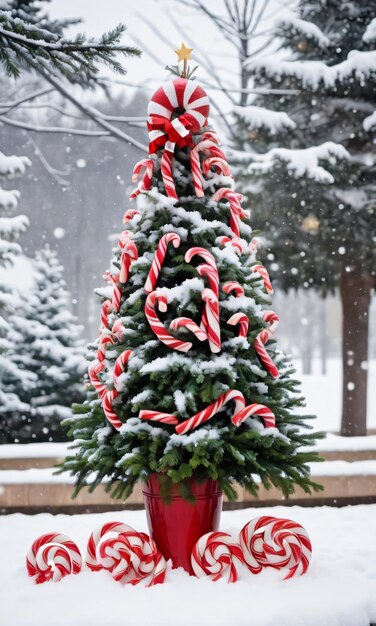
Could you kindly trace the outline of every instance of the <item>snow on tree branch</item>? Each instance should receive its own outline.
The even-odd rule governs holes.
[[[323,144],[304,149],[295,149],[275,148],[264,154],[251,154],[250,157],[253,161],[248,167],[249,173],[265,173],[273,170],[278,163],[284,163],[290,175],[299,178],[304,176],[322,183],[334,183],[333,175],[318,163],[324,160],[334,164],[337,160],[348,159],[350,156],[347,150],[339,144],[330,141]]]
[[[234,113],[242,119],[250,129],[266,128],[272,135],[284,129],[294,129],[296,126],[295,122],[284,112],[273,111],[257,106],[250,105],[245,107],[237,106],[234,107]]]
[[[346,60],[336,65],[328,66],[324,63],[320,61],[279,61],[272,57],[252,60],[252,63],[247,64],[248,69],[252,71],[263,72],[269,77],[278,77],[288,76],[293,77],[302,82],[303,88],[309,88],[316,90],[324,83],[326,88],[334,87],[336,81],[343,82],[348,81],[353,74],[362,83],[366,78],[376,75],[376,51],[359,51],[353,50],[349,54]]]
[[[30,166],[31,164],[30,160],[26,157],[22,156],[7,156],[0,151],[0,177],[12,178],[17,175],[24,174],[26,169],[26,166]]]
[[[362,38],[364,42],[368,43],[376,40],[376,18],[374,18],[367,27],[365,32]]]
[[[307,39],[314,40],[320,47],[325,48],[330,44],[330,40],[321,30],[317,25],[299,18],[292,13],[288,13],[275,21],[278,27],[290,29],[293,34],[303,34]]]
[[[366,117],[363,121],[363,127],[366,132],[367,132],[376,127],[376,111],[374,111],[370,116]]]

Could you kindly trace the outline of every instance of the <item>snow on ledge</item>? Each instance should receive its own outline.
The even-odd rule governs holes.
[[[16,458],[20,459],[33,458],[62,458],[73,452],[68,448],[73,442],[60,443],[46,442],[44,443],[16,444],[8,444],[0,445],[0,459],[11,459]]]
[[[347,437],[328,433],[325,439],[318,441],[314,448],[317,452],[338,451],[353,451],[376,450],[376,435],[365,436]]]

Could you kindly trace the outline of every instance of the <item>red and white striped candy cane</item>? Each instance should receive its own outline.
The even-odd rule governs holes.
[[[275,332],[279,322],[279,318],[275,312],[270,310],[268,310],[263,312],[262,316],[265,322],[270,322],[270,326],[267,328],[262,330],[256,337],[254,341],[254,348],[262,364],[271,376],[276,378],[280,375],[278,369],[269,355],[264,346],[274,333]]]
[[[192,332],[196,337],[200,341],[204,341],[208,338],[206,332],[201,328],[192,320],[186,317],[180,317],[174,319],[170,324],[171,330],[175,331],[183,327]]]
[[[122,290],[118,284],[119,280],[119,274],[114,275],[109,272],[106,275],[106,281],[108,282],[112,281],[113,285],[112,306],[115,313],[119,312],[121,302]]]
[[[217,298],[219,294],[219,276],[217,266],[213,267],[207,263],[197,266],[198,273],[202,277],[207,277],[208,279],[210,289],[214,292]]]
[[[244,246],[242,240],[238,237],[233,237],[221,236],[217,238],[216,242],[226,247],[229,246],[233,247],[233,248],[236,253],[236,254],[240,255],[244,252],[243,251]]]
[[[105,394],[103,394],[102,399],[102,407],[104,411],[107,420],[116,430],[120,430],[120,429],[123,424],[120,419],[118,415],[113,408],[113,401],[119,396],[119,392],[115,389],[107,390]]]
[[[104,370],[105,366],[104,362],[99,362],[96,358],[96,360],[89,364],[88,372],[91,383],[94,387],[99,397],[102,398],[105,393],[107,392],[107,388],[105,384],[101,381],[99,377],[99,373]]]
[[[162,156],[161,163],[161,170],[162,178],[167,196],[171,198],[178,199],[178,196],[176,191],[175,184],[173,179],[172,164],[173,155],[175,144],[169,141],[165,145],[165,150]]]
[[[103,329],[100,334],[99,336],[99,340],[97,352],[97,361],[102,362],[105,358],[107,346],[108,344],[112,344],[114,343],[114,339],[112,333],[107,329]]]
[[[235,326],[239,324],[239,330],[238,337],[247,337],[248,333],[249,323],[249,319],[247,315],[241,312],[238,312],[231,316],[227,323],[227,324]]]
[[[112,309],[112,302],[109,300],[105,300],[102,305],[101,308],[101,321],[102,327],[107,329],[108,327],[108,316],[110,313]]]
[[[136,182],[139,181],[137,188],[132,192],[130,196],[130,200],[134,199],[141,193],[150,190],[151,186],[152,179],[154,171],[154,160],[150,158],[146,159],[143,159],[136,163],[133,171],[132,178],[132,182]]]
[[[257,239],[253,238],[249,244],[249,249],[251,253],[256,254],[258,249],[258,243]]]
[[[179,248],[181,240],[178,234],[171,232],[162,236],[158,244],[158,246],[153,258],[152,264],[147,277],[144,288],[146,293],[150,293],[154,290],[158,280],[162,265],[163,265],[167,251],[168,244],[171,243],[174,248]]]
[[[97,528],[90,536],[87,548],[86,561],[87,566],[93,571],[105,569],[112,573],[114,580],[135,585],[142,580],[147,581],[147,587],[163,582],[166,574],[166,563],[163,557],[157,549],[155,543],[148,535],[136,531],[128,525],[118,522],[109,522]]]
[[[200,157],[201,152],[205,154],[209,153],[211,157],[215,157],[226,162],[225,156],[222,150],[218,146],[218,141],[216,135],[214,139],[213,133],[204,133],[202,140],[191,150],[190,157],[190,161],[193,183],[196,195],[196,197],[203,197],[204,195],[201,166]]]
[[[244,563],[242,551],[239,544],[227,533],[216,531],[218,532],[210,532],[201,537],[196,543],[193,548],[191,556],[191,562],[193,571],[198,578],[205,577],[210,577],[214,582],[222,578],[227,578],[227,583],[232,583],[238,581],[238,574],[237,567]]]
[[[262,277],[264,284],[264,286],[268,294],[273,294],[274,291],[271,282],[268,272],[264,266],[260,264],[256,265],[254,265],[251,269],[253,270],[252,271],[257,273]]]
[[[209,420],[216,414],[221,411],[224,405],[231,400],[235,402],[235,413],[238,413],[245,405],[245,400],[243,394],[237,390],[229,390],[220,395],[215,402],[185,421],[176,426],[175,431],[181,435],[199,426]]]
[[[204,319],[203,320],[211,352],[216,353],[220,352],[221,348],[221,335],[219,313],[219,306],[218,295],[211,289],[205,288],[202,293],[202,298],[205,303]]]
[[[123,220],[122,220],[124,224],[133,219],[136,215],[140,215],[141,214],[139,210],[135,209],[127,209],[125,213],[124,212]]]
[[[116,320],[112,327],[112,335],[116,337],[118,341],[122,341],[124,334],[124,330],[125,330],[123,325],[121,319],[117,319],[119,320]]]
[[[276,420],[274,414],[269,407],[261,404],[254,403],[246,406],[237,413],[232,416],[232,421],[235,426],[239,426],[249,417],[256,416],[262,418],[264,423],[265,428],[275,428],[276,424]]]
[[[216,167],[217,173],[221,173],[226,176],[230,176],[231,174],[230,166],[226,160],[217,156],[213,157],[208,157],[202,164],[203,173],[207,176],[212,167]]]
[[[115,363],[112,376],[113,376],[113,380],[115,389],[119,390],[118,388],[120,384],[118,380],[120,376],[124,373],[125,368],[129,360],[133,354],[132,350],[128,349],[123,351],[116,360]]]
[[[237,193],[229,188],[222,188],[217,190],[213,196],[213,200],[219,202],[222,200],[228,200],[230,207],[230,227],[236,237],[239,237],[240,233],[240,218],[248,217],[248,213],[242,209],[240,203],[244,197],[242,195]]]
[[[154,421],[166,424],[174,425],[178,424],[178,419],[174,415],[157,411],[151,410],[140,410],[138,418],[139,417],[140,419]]]
[[[136,243],[130,240],[123,246],[121,254],[120,267],[119,282],[124,284],[128,281],[130,270],[131,265],[133,261],[138,259],[138,251]]]
[[[239,539],[245,563],[253,574],[259,574],[265,566],[277,569],[289,569],[284,579],[305,574],[308,569],[312,554],[312,545],[307,532],[300,524],[291,520],[277,518],[270,516],[264,516],[254,519],[247,523],[240,532]]]
[[[235,297],[239,297],[244,296],[245,291],[244,290],[243,286],[239,283],[235,281],[229,281],[225,283],[224,283],[222,288],[223,292],[228,294],[234,291],[235,295]]]
[[[82,558],[79,549],[74,541],[64,534],[56,533],[48,533],[43,535],[34,541],[26,556],[26,566],[28,575],[34,578],[34,582],[38,584],[51,580],[56,583],[69,574],[77,574],[81,571],[82,563]]]
[[[192,344],[191,342],[184,342],[172,336],[167,330],[156,314],[155,307],[160,297],[161,296],[154,291],[147,296],[145,304],[145,315],[152,330],[163,343],[171,348],[179,351],[186,352],[191,348]]]
[[[185,260],[187,263],[191,262],[192,258],[197,255],[201,256],[207,264],[217,270],[217,267],[215,259],[211,252],[210,252],[204,248],[200,247],[192,247],[186,252],[185,256]]]

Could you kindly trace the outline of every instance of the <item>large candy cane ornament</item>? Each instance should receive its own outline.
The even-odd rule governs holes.
[[[116,581],[120,581],[124,584],[128,583],[134,585],[143,580],[147,581],[147,587],[164,582],[166,571],[166,562],[153,541],[144,533],[139,533],[129,526],[119,522],[109,522],[97,528],[90,536],[87,547],[86,564],[93,571],[98,571],[102,569],[108,570]]]
[[[276,378],[280,375],[277,367],[264,347],[267,342],[275,332],[279,322],[279,318],[275,312],[270,310],[268,310],[263,312],[262,316],[265,322],[270,322],[269,328],[262,330],[256,337],[254,341],[254,348],[261,362],[270,375]]]
[[[179,248],[181,239],[179,235],[171,232],[172,233],[167,233],[161,237],[151,265],[144,287],[146,293],[151,293],[155,288],[158,280],[162,265],[163,265],[167,251],[168,244],[171,243],[174,248]]]
[[[192,569],[198,578],[205,577],[210,577],[214,582],[224,577],[229,584],[238,581],[237,567],[244,562],[242,551],[239,544],[228,534],[223,532],[210,532],[200,538],[195,545],[192,551],[191,558]]]
[[[257,574],[261,572],[264,567],[271,567],[277,569],[287,569],[288,571],[284,578],[287,579],[297,575],[302,575],[307,571],[312,554],[312,546],[307,531],[299,524],[291,520],[275,518],[269,515],[254,519],[244,526],[239,535],[240,544],[245,562],[252,573]]]
[[[161,163],[161,170],[166,192],[169,197],[177,198],[172,171],[172,159],[176,145],[180,147],[193,146],[192,134],[198,133],[207,123],[209,111],[209,100],[204,90],[195,82],[183,78],[179,78],[170,81],[161,86],[154,94],[149,102],[147,124],[149,136],[149,155],[164,147]]]
[[[68,536],[58,533],[49,533],[43,535],[34,541],[26,557],[26,566],[28,575],[34,578],[35,583],[39,584],[50,580],[54,582],[58,582],[65,576],[72,574],[77,574],[81,571],[82,563],[82,558],[78,547]]]

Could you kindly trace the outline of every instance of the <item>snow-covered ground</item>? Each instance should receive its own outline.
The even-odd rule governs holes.
[[[338,432],[340,429],[341,415],[342,391],[342,380],[341,363],[340,359],[331,359],[327,361],[327,375],[320,375],[320,364],[318,360],[313,360],[313,371],[312,375],[302,375],[299,361],[294,361],[297,368],[297,376],[302,382],[302,390],[305,397],[307,406],[306,412],[312,414],[316,414],[318,418],[314,425],[316,429],[332,432]],[[367,424],[369,429],[376,428],[376,385],[372,382],[376,380],[376,360],[368,362],[368,415]]]
[[[27,551],[34,539],[47,531],[59,531],[71,536],[83,552],[91,531],[105,521],[124,521],[139,530],[146,530],[145,513],[141,511],[72,516],[43,514],[34,516],[16,514],[0,517],[0,584],[1,594],[0,611],[2,626],[193,626],[326,626],[367,626],[376,620],[376,505],[363,505],[339,509],[327,508],[276,507],[272,509],[249,509],[222,513],[222,531],[237,534],[243,525],[252,518],[266,513],[289,518],[301,523],[309,531],[314,551],[310,568],[304,577],[281,582],[279,572],[267,571],[257,576],[245,573],[240,581],[233,585],[190,577],[182,570],[169,571],[165,584],[151,588],[124,586],[114,582],[107,572],[92,573],[86,570],[77,576],[70,576],[57,583],[34,584],[27,576],[24,564]]]

